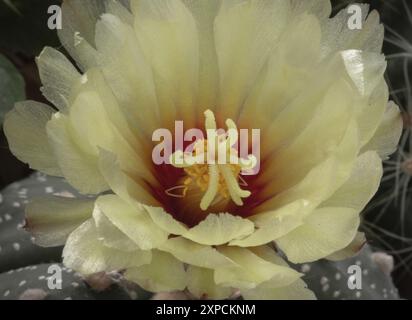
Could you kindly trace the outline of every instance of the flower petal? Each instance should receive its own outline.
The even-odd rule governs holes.
[[[54,152],[64,176],[71,185],[81,192],[87,194],[96,194],[108,189],[107,184],[100,172],[98,166],[97,159],[94,155],[86,153],[81,149],[77,142],[82,140],[77,139],[73,136],[68,117],[58,112],[47,125],[47,133]]]
[[[326,259],[333,261],[341,261],[352,257],[356,255],[362,248],[366,243],[367,241],[364,233],[360,232],[358,232],[353,240],[347,247],[332,254],[326,257]]]
[[[144,264],[150,263],[151,259],[151,252],[138,250],[131,252],[127,252],[109,248],[104,246],[100,240],[98,240],[98,235],[94,221],[91,219],[85,222],[70,235],[63,251],[63,263],[67,266],[85,275],[92,274],[104,271],[108,272],[111,271],[137,267]]]
[[[244,299],[249,300],[316,300],[316,296],[312,291],[308,289],[304,281],[299,279],[287,286],[278,288],[271,288],[264,285],[258,286],[257,288],[250,290],[242,290],[242,295]]]
[[[382,24],[380,24],[378,11],[373,11],[369,14],[369,5],[365,4],[355,4],[361,9],[362,19],[362,28],[358,30],[348,28],[348,20],[350,13],[346,10],[342,10],[332,18],[325,21],[322,26],[323,32],[322,40],[323,48],[323,55],[326,56],[334,52],[349,49],[356,49],[368,52],[381,52],[384,38],[384,28]]]
[[[199,41],[194,17],[183,3],[179,0],[142,0],[131,2],[132,10],[135,15],[135,31],[146,57],[150,60],[153,71],[159,105],[158,113],[161,118],[160,126],[171,125],[170,119],[182,119],[188,127],[195,124],[196,117],[195,98],[198,89],[199,75]]]
[[[108,219],[96,204],[93,211],[93,218],[95,223],[98,236],[99,240],[102,241],[103,245],[107,247],[124,251],[134,251],[139,249],[138,245],[133,241],[124,233],[118,228]]]
[[[235,262],[237,265],[215,269],[215,280],[216,284],[230,287],[251,289],[263,282],[271,280],[280,287],[289,285],[298,279],[301,275],[293,269],[270,262],[258,256],[248,249],[244,248],[230,247],[220,247],[218,250],[227,257]]]
[[[181,237],[175,237],[168,240],[159,247],[160,250],[165,251],[171,254],[181,261],[188,264],[200,267],[213,269],[231,265],[235,264],[231,260],[212,247],[208,246],[201,245]]]
[[[131,268],[126,271],[125,278],[138,284],[146,290],[154,292],[168,292],[180,290],[184,290],[187,283],[187,277],[183,263],[176,259],[170,254],[163,252],[154,250],[152,253],[152,260],[150,264],[143,265],[137,268]]]
[[[241,291],[243,298],[249,300],[313,300],[317,298],[311,290],[307,289],[307,285],[300,279],[298,279],[288,285],[279,287],[275,277],[272,279],[264,282],[255,288],[250,290],[245,289]],[[254,249],[254,253],[263,259],[284,267],[288,267],[288,264],[276,254],[274,250],[266,246],[262,246]]]
[[[138,245],[143,250],[149,250],[153,248],[157,248],[167,240],[168,234],[162,230],[155,224],[153,222],[143,207],[139,209],[130,205],[126,202],[122,200],[117,196],[113,195],[108,195],[106,196],[102,196],[97,199],[96,204],[103,214],[119,229]]]
[[[207,218],[194,227],[188,230],[183,236],[184,237],[198,243],[206,245],[221,245],[233,240],[245,237],[254,231],[254,224],[250,220],[246,219],[226,213],[222,214],[209,214]]]
[[[38,58],[36,59],[39,70],[40,78],[43,86],[41,90],[44,96],[61,111],[67,110],[71,92],[76,82],[81,76],[80,74],[64,54],[50,47],[45,47]]]
[[[376,150],[382,159],[386,159],[390,155],[396,151],[397,145],[401,136],[403,127],[403,123],[399,108],[394,102],[390,101],[387,106],[387,108],[380,125],[372,138],[363,148],[364,151],[369,150]]]
[[[4,131],[8,141],[10,149],[15,156],[20,160],[29,164],[32,169],[39,170],[51,175],[60,176],[61,172],[48,141],[46,130],[46,125],[53,115],[54,111],[51,107],[37,102],[29,101],[17,103],[14,109],[9,112],[6,116],[4,124]]]
[[[63,1],[62,8],[62,28],[58,30],[58,35],[62,44],[83,70],[85,70],[96,64],[96,52],[94,48],[95,26],[98,19],[105,9],[105,1],[97,0],[91,0],[87,1],[79,0],[73,0],[69,1]]]
[[[322,207],[343,207],[352,208],[360,212],[371,199],[378,189],[383,172],[381,158],[373,151],[368,151],[358,157],[356,161],[350,177],[331,197],[321,204]]]
[[[175,235],[181,235],[186,233],[188,229],[186,226],[175,219],[162,208],[160,207],[156,207],[144,206],[145,210],[149,213],[153,221],[157,226],[170,234]]]
[[[340,143],[337,147],[332,149],[329,157],[309,171],[305,177],[293,187],[282,192],[278,195],[267,201],[258,207],[259,212],[269,211],[300,199],[308,201],[310,206],[315,207],[328,198],[347,180],[351,172],[359,150],[359,137],[356,120],[352,120],[345,134]]]
[[[310,208],[303,200],[299,200],[274,211],[265,212],[251,217],[251,219],[255,224],[256,228],[255,232],[243,239],[233,240],[228,244],[230,245],[242,247],[252,247],[266,244],[286,234],[302,224],[305,215]]]
[[[214,299],[219,300],[228,298],[234,293],[234,289],[229,288],[216,285],[214,279],[214,274],[213,270],[191,266],[188,266],[187,271],[188,284],[187,288],[189,292],[199,299]]]
[[[317,209],[307,216],[303,225],[295,229],[283,237],[276,240],[276,243],[282,251],[284,251],[290,261],[294,263],[299,263],[315,261],[325,257],[345,247],[352,241],[355,236],[360,223],[359,214],[358,210],[350,208],[326,207]]]
[[[64,245],[70,233],[78,227],[85,221],[91,217],[95,200],[85,200],[56,197],[48,197],[35,199],[26,206],[26,222],[25,227],[33,236],[36,244],[47,247]]]
[[[290,15],[290,6],[289,1],[275,1],[223,1],[214,25],[216,46],[220,76],[220,93],[219,112],[223,117],[232,118],[236,116],[239,108],[262,71],[276,45]]]

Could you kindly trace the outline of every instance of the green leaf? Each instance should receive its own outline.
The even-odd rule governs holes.
[[[13,64],[7,60],[4,56],[0,55],[0,127],[3,122],[4,116],[7,112],[13,108],[15,102],[20,101],[25,99],[25,86],[23,78]]]

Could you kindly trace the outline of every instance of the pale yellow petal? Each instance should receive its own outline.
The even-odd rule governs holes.
[[[96,226],[96,230],[98,235],[99,240],[102,241],[102,244],[107,247],[123,251],[134,251],[139,249],[138,245],[110,221],[108,217],[104,214],[100,208],[96,205],[93,211],[93,218]]]
[[[53,197],[46,198],[40,198],[32,200],[26,207],[26,214],[25,229],[29,231],[34,238],[34,242],[41,246],[50,247],[64,245],[71,232],[81,225],[85,221],[91,217],[95,200],[84,200],[67,198]]]
[[[287,256],[289,261],[296,263],[311,262],[325,257],[347,246],[354,238],[357,232],[360,222],[359,215],[359,211],[351,208],[327,207],[329,208],[321,208],[314,210],[311,214],[307,216],[303,225],[297,228],[286,235],[276,240],[276,243],[279,247]]]
[[[142,0],[131,2],[132,10],[135,15],[135,28],[137,36],[146,56],[151,62],[159,105],[159,115],[161,119],[160,125],[171,125],[170,119],[181,119],[189,126],[194,125],[196,120],[195,95],[198,89],[199,73],[199,43],[197,30],[194,17],[183,3],[179,0]]]
[[[183,234],[183,237],[204,245],[221,245],[229,242],[233,240],[239,239],[249,235],[254,231],[254,224],[250,220],[224,213],[225,214],[211,214],[207,216],[207,218]]]
[[[80,141],[73,132],[68,119],[64,114],[57,113],[47,125],[47,133],[52,147],[62,172],[67,181],[79,191],[86,194],[96,194],[108,189],[108,185],[101,174],[99,170],[97,157],[91,153],[86,153],[78,144]]]
[[[68,109],[72,89],[76,81],[80,78],[80,74],[64,54],[50,47],[45,47],[36,60],[39,70],[40,78],[43,86],[41,90],[44,96],[61,111]]]
[[[215,22],[215,37],[220,75],[220,81],[221,95],[219,105],[219,112],[224,117],[232,118],[237,115],[242,102],[262,71],[276,45],[281,34],[284,29],[290,14],[290,1],[275,1],[223,1]]]
[[[261,284],[255,288],[248,290],[244,288],[241,292],[244,299],[249,300],[313,300],[317,298],[311,290],[307,289],[307,285],[300,279],[298,279],[288,285],[279,287],[276,277]],[[267,246],[253,248],[253,252],[261,258],[281,266],[288,267],[288,264],[271,248]]]
[[[4,125],[4,131],[8,141],[11,152],[20,160],[28,164],[33,169],[41,171],[51,175],[61,176],[61,171],[55,157],[52,149],[49,143],[46,131],[46,125],[53,115],[54,110],[49,106],[39,103],[30,101],[16,103],[15,108],[6,115]]]
[[[219,251],[227,257],[235,262],[237,265],[228,267],[224,267],[216,269],[215,274],[215,282],[219,285],[247,289],[253,289],[261,283],[272,279],[279,287],[285,286],[290,284],[297,280],[301,275],[292,269],[275,263],[270,262],[262,258],[245,248],[227,247],[220,247]]]
[[[67,266],[79,272],[84,275],[92,274],[104,271],[108,272],[118,270],[136,267],[151,262],[151,251],[143,251],[139,250],[131,252],[122,251],[117,249],[112,249],[104,246],[102,242],[97,238],[99,237],[93,220],[90,219],[77,228],[69,237],[63,251],[63,263]]]
[[[266,244],[286,234],[302,224],[305,216],[311,207],[302,200],[298,200],[279,209],[259,214],[252,217],[251,218],[255,224],[256,230],[250,235],[243,239],[233,240],[228,244],[230,245],[242,247],[252,247]]]
[[[175,219],[169,214],[161,207],[154,207],[144,206],[145,209],[149,214],[155,224],[160,228],[169,233],[173,235],[181,235],[186,233],[188,229],[185,225]]]
[[[234,264],[231,259],[220,253],[216,249],[209,246],[201,245],[181,237],[175,237],[168,240],[159,247],[160,250],[165,251],[171,254],[181,261],[188,264],[200,267],[213,269],[226,266],[230,266]]]
[[[189,292],[199,299],[208,299],[206,300],[214,299],[219,300],[228,298],[234,293],[234,289],[229,288],[216,285],[214,278],[214,274],[213,270],[191,266],[188,266],[187,270],[187,274],[188,282],[187,288]]]
[[[80,0],[72,0],[68,1],[64,1],[62,5],[62,28],[57,31],[61,42],[65,48],[76,61],[83,71],[96,64],[96,51],[94,47],[95,27],[97,21],[105,9],[105,1],[97,0],[90,0],[86,1]]]
[[[104,215],[119,229],[139,246],[143,250],[148,250],[159,247],[161,245],[167,240],[168,234],[157,226],[151,219],[142,206],[140,209],[132,206],[115,195],[108,195],[106,196],[102,196],[97,199],[96,204]]]
[[[397,145],[401,136],[403,127],[403,123],[399,108],[393,101],[389,102],[385,113],[377,130],[372,138],[363,148],[364,151],[369,150],[374,150],[379,154],[381,158],[386,159],[390,155],[396,151]]]
[[[336,252],[326,257],[326,259],[333,261],[341,261],[352,257],[356,255],[360,251],[367,241],[364,233],[360,232],[358,232],[355,237],[349,245],[343,249]]]
[[[287,286],[278,288],[273,288],[262,286],[258,286],[257,288],[250,290],[242,290],[241,294],[245,300],[316,300],[316,296],[307,286],[301,279],[299,279]]]
[[[152,260],[150,264],[143,265],[137,268],[131,268],[126,271],[125,278],[138,284],[146,290],[154,292],[168,292],[180,290],[184,290],[187,284],[187,275],[183,263],[176,259],[171,255],[167,253],[154,250],[152,253]]]
[[[378,189],[383,172],[381,158],[373,151],[368,151],[358,157],[356,161],[350,177],[331,197],[321,204],[321,207],[343,207],[352,208],[360,212],[371,199]]]

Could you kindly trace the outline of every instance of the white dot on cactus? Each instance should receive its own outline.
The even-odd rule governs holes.
[[[17,208],[21,206],[22,205],[18,202],[13,202],[13,207],[16,207]]]
[[[19,287],[20,287],[24,286],[27,282],[24,280],[19,283]]]
[[[40,280],[44,280],[47,278],[43,275],[41,276],[39,276],[38,279]]]
[[[12,216],[10,214],[6,213],[4,216],[5,221],[9,221],[12,220]]]
[[[4,202],[3,201],[3,197],[1,193],[0,194],[0,203]]]
[[[335,278],[336,280],[340,280],[341,279],[341,275],[339,272],[335,274]]]
[[[305,273],[309,272],[311,268],[309,264],[303,264],[301,267],[301,272]]]
[[[47,179],[45,175],[46,174],[40,173],[38,171],[37,175],[37,179],[39,182],[43,182],[47,181]]]
[[[10,292],[10,290],[6,290],[3,295],[5,297],[9,296]]]
[[[376,284],[373,283],[370,285],[371,289],[376,289]]]
[[[9,274],[9,275],[15,272],[14,271],[14,270],[10,270],[6,273]]]
[[[360,298],[361,296],[361,292],[359,291],[358,290],[355,294],[356,298]]]
[[[72,286],[75,288],[76,288],[80,286],[79,283],[76,282],[72,282],[71,285]]]
[[[322,286],[322,291],[324,292],[328,291],[330,287],[329,284],[326,284]]]
[[[54,192],[54,188],[51,186],[49,186],[45,188],[45,192],[48,193],[53,193]]]
[[[324,285],[329,282],[329,279],[327,277],[323,276],[322,278],[321,276],[320,283],[322,285]]]
[[[13,243],[13,247],[15,251],[19,251],[21,246],[20,245],[19,243]]]
[[[67,297],[63,300],[72,300],[72,297]]]
[[[360,260],[357,260],[356,263],[356,265],[360,266],[362,263]]]
[[[333,292],[333,296],[334,298],[338,298],[340,296],[340,292],[341,291],[337,290]]]
[[[363,270],[362,272],[364,276],[367,276],[369,272],[368,273],[368,269]]]
[[[17,272],[20,272],[24,270],[24,268],[19,268],[18,267]]]

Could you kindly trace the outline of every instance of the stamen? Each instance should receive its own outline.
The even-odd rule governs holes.
[[[184,198],[186,195],[188,187],[184,185],[179,185],[181,186],[176,186],[168,189],[164,192],[169,196],[177,198]],[[183,190],[182,194],[172,193],[176,190]]]
[[[218,191],[219,181],[219,171],[218,166],[214,165],[210,165],[209,168],[209,183],[208,188],[202,199],[200,204],[200,208],[203,210],[207,210],[207,209],[216,197]]]
[[[174,187],[167,190],[166,194],[176,197],[185,197],[192,184],[196,185],[199,189],[205,192],[200,202],[200,208],[205,211],[212,205],[218,202],[218,194],[224,199],[231,198],[236,205],[243,205],[243,198],[247,198],[251,195],[250,191],[241,189],[240,186],[247,186],[246,182],[240,175],[241,171],[251,169],[257,164],[257,158],[250,154],[247,159],[239,158],[237,151],[232,148],[239,138],[237,127],[233,120],[227,118],[226,123],[228,129],[227,134],[222,134],[218,135],[215,117],[212,111],[208,110],[204,113],[205,117],[205,127],[207,134],[207,140],[197,141],[191,153],[185,153],[179,150],[170,156],[170,163],[177,168],[183,168],[188,177],[183,181],[183,185]],[[215,158],[216,154],[225,156],[229,163],[218,163]],[[183,189],[183,194],[176,195],[173,191]]]

